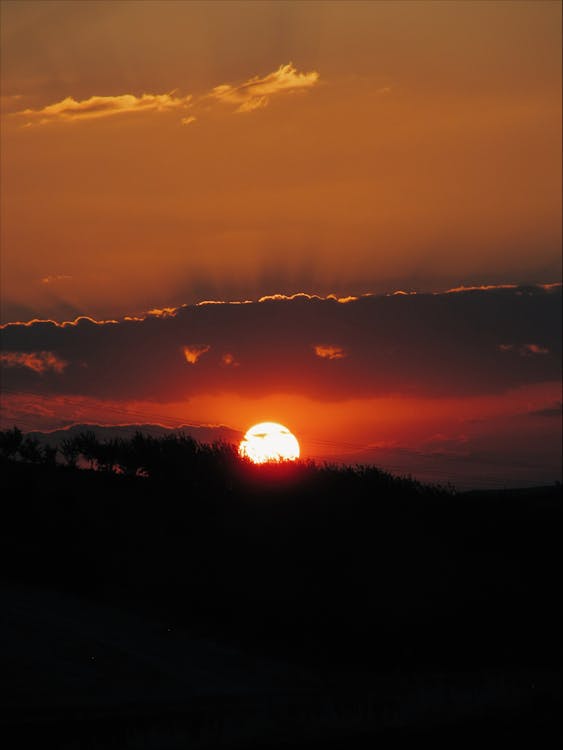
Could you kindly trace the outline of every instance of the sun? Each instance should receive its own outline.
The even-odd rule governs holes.
[[[300,454],[299,443],[293,434],[283,425],[273,422],[264,422],[252,426],[246,433],[239,446],[240,456],[247,457],[253,462],[259,464],[268,462],[291,461],[298,459]]]

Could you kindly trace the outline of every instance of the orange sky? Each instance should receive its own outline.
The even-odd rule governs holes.
[[[548,284],[561,281],[561,4],[557,2],[432,2],[423,0],[383,2],[242,2],[6,0],[2,1],[1,323],[47,318],[59,321],[86,315],[106,321],[205,300],[255,300],[270,294],[358,295],[399,290],[438,291],[469,285]],[[244,355],[209,341],[185,338],[177,352],[162,350],[170,369],[144,371],[138,397],[123,390],[127,379],[92,390],[86,379],[64,379],[88,364],[88,326],[53,343],[41,325],[12,337],[2,360],[8,374],[0,420],[45,428],[79,420],[126,421],[131,412],[157,421],[222,423],[244,431],[250,422],[271,419],[288,423],[301,437],[307,454],[358,457],[451,478],[464,473],[458,462],[471,454],[473,476],[493,461],[495,477],[508,476],[536,444],[541,446],[527,476],[550,478],[560,470],[560,389],[555,362],[561,345],[540,314],[509,339],[487,339],[487,315],[494,321],[500,296],[482,296],[484,312],[453,318],[458,326],[431,372],[420,347],[417,371],[403,348],[395,392],[378,393],[346,347],[361,343],[351,327],[341,341],[316,337],[313,317],[302,331],[298,317],[293,322],[302,350],[287,335],[287,360],[268,372],[259,316],[253,317]],[[359,324],[375,382],[395,350],[385,320],[362,318]],[[217,392],[183,393],[175,367],[207,368],[216,360]],[[309,371],[306,391],[283,387],[283,375],[296,384],[304,350],[331,369]],[[137,339],[120,350],[97,343],[100,358],[140,357]],[[397,308],[396,348],[404,347],[408,306]],[[272,382],[252,395],[252,370],[263,365]],[[221,318],[221,341],[228,342],[233,323]],[[452,386],[440,390],[438,371],[451,373]],[[463,384],[464,370],[475,374],[475,394]],[[445,463],[429,469],[423,461],[440,453]],[[460,359],[467,338],[477,359]],[[511,355],[521,378],[512,378],[505,364]],[[428,347],[440,351],[429,323]],[[386,354],[370,345],[384,340]],[[322,393],[311,392],[318,376]]]
[[[208,298],[254,298],[273,292],[353,293],[401,288],[442,289],[463,283],[552,281],[560,279],[561,129],[560,3],[552,2],[248,2],[24,2],[3,2],[2,29],[2,100],[5,113],[2,120],[2,281],[3,321],[49,315],[59,318],[77,314],[111,316]],[[272,74],[291,62],[296,70],[292,80],[276,79]],[[267,79],[256,92],[239,87],[253,78]],[[56,106],[69,97],[78,103],[69,115]],[[89,118],[79,110],[94,96]],[[231,86],[219,97],[217,86]]]

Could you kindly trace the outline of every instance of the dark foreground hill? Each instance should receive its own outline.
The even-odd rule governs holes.
[[[308,465],[253,467],[237,462],[229,452],[217,452],[149,478],[9,461],[2,464],[0,535],[4,608],[3,730],[24,738],[53,737],[63,747],[187,747],[276,747],[337,747],[406,746],[425,737],[435,744],[470,746],[488,736],[493,744],[527,736],[545,746],[557,739],[560,644],[560,489],[461,494],[393,478],[374,469],[338,469]]]

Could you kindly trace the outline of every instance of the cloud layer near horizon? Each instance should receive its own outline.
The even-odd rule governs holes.
[[[501,393],[515,387],[556,380],[561,377],[561,286],[472,290],[440,294],[369,296],[343,302],[304,295],[245,303],[202,304],[152,313],[143,318],[98,322],[85,318],[64,325],[48,321],[8,324],[2,331],[4,357],[3,388],[57,394],[64,393],[106,398],[149,398],[163,403],[202,394],[227,393],[255,397],[276,393],[297,394],[320,400],[342,401],[353,398],[399,394],[411,396],[457,396]],[[39,368],[28,365],[47,352],[53,361],[65,362],[65,368]]]

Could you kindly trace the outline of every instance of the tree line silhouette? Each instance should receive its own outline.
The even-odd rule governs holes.
[[[59,455],[69,468],[86,467],[91,470],[156,479],[175,479],[181,474],[186,482],[195,476],[204,476],[209,472],[215,475],[228,471],[234,472],[252,464],[251,460],[240,455],[235,445],[220,440],[209,444],[198,442],[191,436],[181,432],[160,437],[154,437],[137,430],[131,439],[123,438],[98,439],[94,431],[86,430],[76,435],[61,439],[56,446],[41,442],[37,437],[25,436],[18,426],[0,432],[0,456],[5,459],[19,459],[25,462],[55,466]],[[287,474],[303,476],[307,473],[329,472],[333,475],[355,476],[363,481],[376,478],[379,484],[392,484],[415,491],[455,494],[455,488],[451,485],[434,485],[431,489],[410,477],[400,478],[373,466],[361,465],[342,467],[327,463],[320,466],[311,460],[302,460],[294,462],[273,462],[253,469],[256,473],[266,476],[273,471],[278,477]]]
[[[5,459],[17,459],[30,463],[56,465],[61,458],[66,466],[72,468],[80,467],[103,472],[113,472],[129,476],[154,477],[168,476],[173,473],[207,469],[220,463],[233,463],[238,460],[238,452],[235,446],[219,441],[212,444],[203,444],[182,432],[157,438],[137,430],[131,439],[122,438],[98,439],[93,431],[85,430],[76,435],[61,439],[57,445],[51,445],[31,436],[25,436],[18,427],[0,431],[0,455]]]

